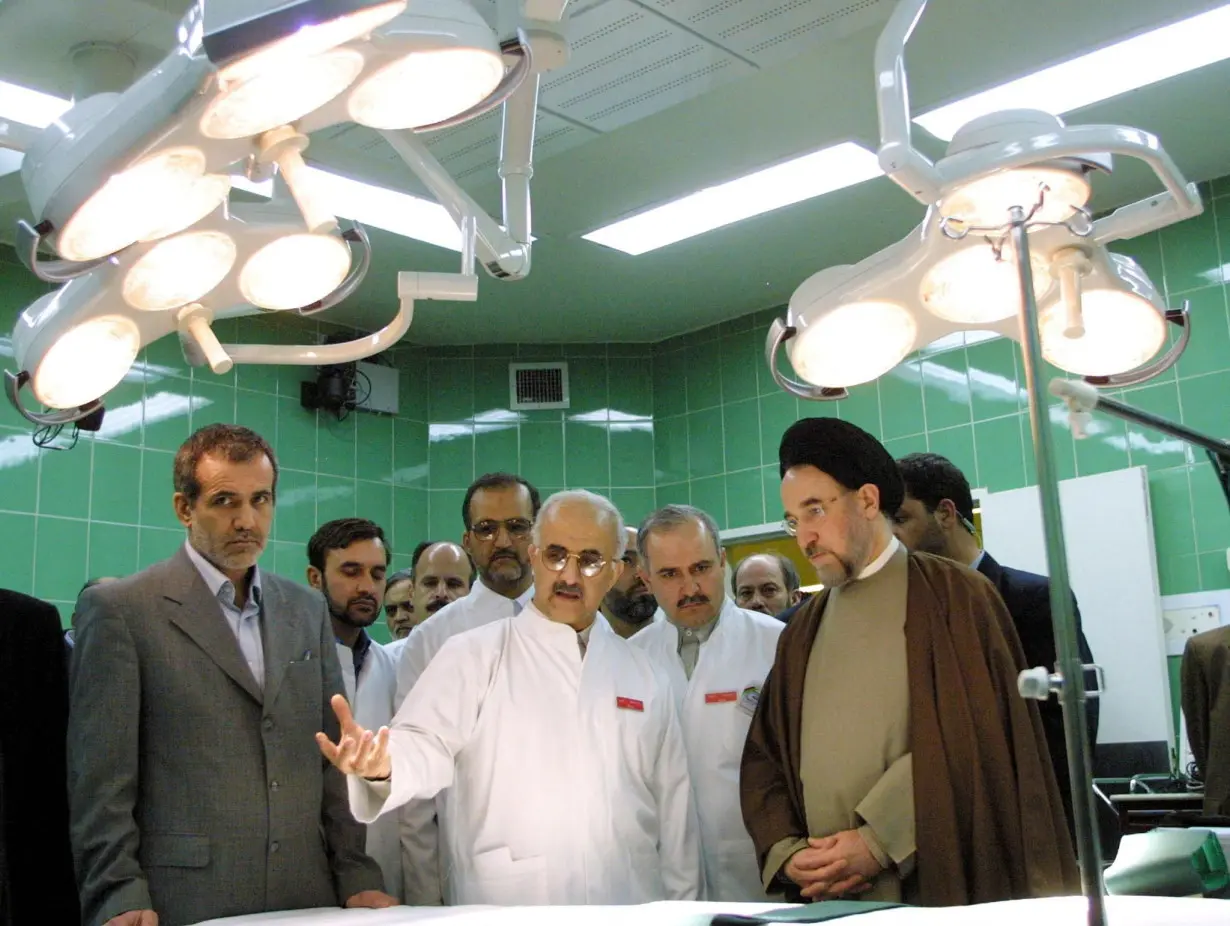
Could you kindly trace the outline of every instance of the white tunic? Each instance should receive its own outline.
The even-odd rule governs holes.
[[[380,784],[349,776],[351,807],[359,821],[369,821],[413,798],[427,798],[451,786],[444,827],[449,877],[457,904],[627,904],[698,898],[701,879],[699,844],[684,746],[668,683],[645,655],[618,637],[599,615],[583,661],[573,629],[549,620],[530,605],[519,615],[455,637],[444,646],[423,674],[420,685],[395,716],[390,737],[391,779]]]
[[[679,628],[665,619],[657,619],[628,642],[646,652],[667,673],[679,709],[699,819],[705,876],[705,899],[726,902],[750,902],[765,899],[753,843],[743,823],[739,791],[740,764],[747,733],[763,682],[774,662],[778,639],[786,626],[775,618],[742,609],[726,598],[717,623],[707,641],[700,646],[697,662],[690,680],[686,677],[679,653]]]
[[[367,729],[376,730],[392,721],[396,677],[396,663],[385,647],[373,641],[367,653],[356,685],[352,651],[341,643],[337,643],[337,653],[343,676],[345,693],[357,722]],[[366,851],[379,865],[383,875],[386,892],[399,899],[403,899],[403,866],[398,824],[395,816],[374,821],[367,829]]]
[[[399,651],[394,709],[399,709],[429,663],[451,637],[517,614],[533,598],[533,586],[515,600],[506,598],[487,588],[480,579],[476,579],[467,595],[448,604],[413,629]],[[436,816],[444,814],[447,792],[443,792],[434,800],[411,801],[399,810],[406,904],[415,905],[439,905],[455,898],[440,868],[440,835]]]

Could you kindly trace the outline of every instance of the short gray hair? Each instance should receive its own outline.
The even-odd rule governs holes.
[[[637,551],[642,561],[648,563],[647,546],[649,537],[655,533],[668,532],[690,523],[700,523],[713,541],[716,550],[721,553],[720,532],[717,523],[713,517],[703,510],[690,505],[672,504],[663,507],[647,516],[642,522],[638,530],[637,541]]]
[[[621,558],[626,550],[627,540],[624,520],[618,509],[609,499],[596,493],[581,489],[560,491],[550,496],[542,505],[534,521],[531,538],[534,545],[541,548],[541,535],[542,525],[547,516],[557,508],[570,504],[584,504],[594,509],[600,519],[611,523],[614,532],[615,546],[614,560]]]

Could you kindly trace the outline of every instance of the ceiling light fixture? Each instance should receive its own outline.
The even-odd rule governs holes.
[[[1043,358],[1094,383],[1121,386],[1145,381],[1175,364],[1192,335],[1187,310],[1169,312],[1136,262],[1106,250],[1111,242],[1155,230],[1201,213],[1202,201],[1152,134],[1121,126],[1065,126],[1058,116],[1037,110],[967,111],[968,122],[956,128],[946,156],[934,164],[912,145],[904,49],[926,6],[926,0],[899,0],[878,40],[875,53],[875,79],[881,140],[877,158],[890,178],[928,208],[921,224],[906,238],[852,266],[820,270],[794,291],[785,317],[771,324],[765,355],[771,375],[784,390],[803,399],[836,399],[847,395],[845,387],[874,379],[916,349],[970,329],[989,329],[1021,342],[1047,553],[1058,663],[1020,673],[1020,696],[1047,700],[1053,691],[1061,698],[1072,774],[1071,795],[1088,926],[1107,924],[1096,816],[1091,802],[1092,770],[1085,718],[1086,672],[1080,658],[1067,569],[1048,401],[1041,375]],[[1111,169],[1114,154],[1142,160],[1153,171],[1164,191],[1095,220],[1087,210],[1091,172]],[[789,380],[778,367],[777,355],[784,344],[801,382]],[[1162,355],[1168,321],[1181,328],[1173,346]]]
[[[777,209],[839,190],[880,176],[882,172],[874,154],[852,141],[825,148],[705,189],[602,227],[582,236],[588,240],[635,256]]]
[[[19,223],[18,255],[38,278],[65,285],[23,312],[12,339],[19,372],[8,374],[6,390],[15,407],[36,424],[65,424],[93,414],[142,346],[177,333],[190,362],[223,372],[234,363],[345,364],[380,352],[405,334],[418,298],[473,300],[477,294],[476,261],[496,278],[519,279],[530,270],[529,183],[540,74],[567,62],[562,20],[567,0],[542,0],[528,5],[521,29],[501,42],[465,0],[418,0],[408,15],[405,0],[288,0],[241,12],[234,3],[198,0],[180,22],[177,47],[124,92],[98,94],[72,105],[0,84],[0,113],[17,114],[44,128],[13,130],[0,121],[0,146],[24,152],[20,178],[36,220]],[[356,289],[370,265],[369,239],[360,225],[338,234],[336,216],[360,215],[401,232],[408,214],[433,227],[427,237],[461,252],[460,273],[400,273],[400,311],[382,330],[346,343],[329,345],[221,345],[211,330],[212,320],[270,310],[312,314],[337,304]],[[376,126],[440,202],[384,192],[308,166],[302,158],[312,132],[358,118]],[[498,225],[451,178],[413,133],[462,122],[497,106],[504,106],[499,172],[504,190],[504,223]],[[277,176],[270,203],[225,210],[232,185],[259,194]],[[61,358],[88,354],[92,340],[110,359],[87,371]],[[52,413],[24,409],[19,391],[26,385]],[[48,246],[60,259],[41,256]]]
[[[957,130],[977,117],[1004,110],[1031,109],[1061,115],[1197,69],[1230,58],[1230,44],[1224,40],[1230,32],[1230,5],[1225,5],[1169,25],[1146,32],[923,113],[913,120],[939,139],[951,140]]]

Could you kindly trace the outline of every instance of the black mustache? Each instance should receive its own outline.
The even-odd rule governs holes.
[[[687,596],[678,600],[677,607],[683,607],[695,604],[705,604],[710,602],[710,598],[702,594],[699,595]]]
[[[579,595],[583,594],[581,587],[578,585],[573,585],[561,582],[554,585],[553,589],[553,593],[558,594],[562,592],[569,592]]]
[[[363,602],[368,602],[374,607],[379,607],[379,604],[374,597],[367,595],[362,595],[351,599],[348,603],[348,607]]]
[[[433,613],[441,609],[451,602],[446,599],[434,599],[425,606],[425,610],[429,613]]]

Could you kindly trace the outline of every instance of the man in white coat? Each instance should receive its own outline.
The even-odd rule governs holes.
[[[617,636],[597,611],[622,568],[624,528],[618,511],[607,499],[582,490],[552,495],[535,521],[531,557],[537,589],[533,602],[517,615],[454,637],[438,653],[388,729],[374,733],[356,722],[342,698],[333,699],[343,729],[338,744],[318,734],[322,754],[347,775],[352,810],[360,821],[370,820],[410,799],[428,797],[451,786],[445,821],[446,857],[458,903],[502,905],[627,904],[698,898],[701,879],[698,839],[684,745],[668,683],[645,655]]]
[[[390,552],[382,529],[370,520],[346,517],[323,524],[308,541],[307,583],[324,595],[330,616],[346,695],[359,723],[375,728],[390,723],[393,713],[393,698],[396,681],[396,663],[383,646],[372,640],[366,630],[380,618]],[[366,851],[381,868],[387,893],[402,900],[402,855],[396,818],[376,820],[367,827]]]
[[[763,682],[773,664],[779,636],[786,625],[772,617],[740,608],[726,597],[724,579],[725,551],[720,547],[717,523],[707,513],[691,506],[669,505],[648,516],[639,529],[637,539],[643,576],[665,615],[629,641],[651,656],[669,677],[680,714],[699,819],[704,866],[706,899],[727,902],[750,902],[765,899],[755,849],[743,823],[739,793],[739,770],[745,739]]]
[[[399,656],[394,709],[398,710],[430,662],[452,636],[515,615],[532,599],[534,591],[528,551],[533,522],[541,506],[537,488],[517,475],[497,472],[483,475],[469,486],[462,502],[464,532],[462,547],[474,561],[479,573],[468,594],[444,606],[420,622],[408,636]],[[437,823],[448,797],[444,791],[434,800],[409,801],[400,811],[401,842],[403,846],[405,902],[414,905],[438,905],[456,901],[440,865],[441,837]]]

